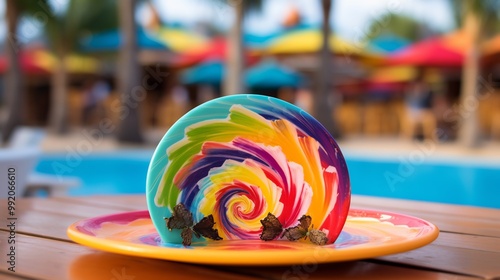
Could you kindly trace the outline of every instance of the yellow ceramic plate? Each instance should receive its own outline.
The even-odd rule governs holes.
[[[322,246],[314,245],[307,240],[295,242],[287,241],[236,240],[226,241],[210,241],[185,247],[179,244],[162,244],[154,226],[151,221],[148,211],[129,212],[86,219],[72,224],[67,231],[69,237],[76,242],[99,250],[128,255],[161,259],[191,263],[229,265],[287,265],[309,263],[319,263],[344,261],[369,258],[412,250],[425,245],[436,239],[438,235],[438,228],[425,220],[409,216],[381,211],[356,209],[351,209],[342,233],[334,244]]]

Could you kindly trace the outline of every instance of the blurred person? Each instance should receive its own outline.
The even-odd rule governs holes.
[[[110,86],[104,79],[93,78],[88,81],[84,87],[84,100],[83,113],[82,120],[84,125],[92,122],[93,118],[97,118],[98,119],[103,118],[105,114],[104,101],[109,95],[111,90]]]
[[[424,138],[428,138],[435,139],[436,119],[432,110],[433,102],[433,93],[430,86],[426,82],[422,71],[420,71],[412,84],[411,84],[406,92],[405,99],[405,105],[406,109],[405,120],[403,123],[401,130],[404,136],[411,139],[421,135],[415,133],[419,127]]]
[[[180,85],[177,85],[173,87],[171,92],[172,98],[172,100],[175,104],[180,106],[185,104],[189,102],[189,94],[187,90],[184,86]]]

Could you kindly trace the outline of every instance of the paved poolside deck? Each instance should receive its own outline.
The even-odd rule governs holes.
[[[500,141],[484,141],[480,147],[473,149],[467,148],[456,142],[451,142],[441,143],[430,140],[420,141],[413,141],[397,137],[373,137],[349,136],[338,142],[345,156],[352,156],[397,158],[402,156],[404,157],[429,160],[455,160],[486,163],[489,164],[500,165]],[[163,136],[166,130],[149,130],[144,133],[145,143],[140,145],[123,144],[118,142],[112,137],[108,136],[96,135],[92,138],[91,133],[83,129],[76,129],[65,136],[60,136],[48,133],[42,143],[42,149],[47,152],[57,152],[82,151],[85,153],[104,151],[111,151],[121,149],[154,149]]]

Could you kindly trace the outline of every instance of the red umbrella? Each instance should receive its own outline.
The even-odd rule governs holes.
[[[26,51],[21,51],[20,56],[20,63],[22,71],[27,74],[49,74],[49,70],[44,67],[39,63],[35,55],[35,50],[24,50]],[[3,55],[0,59],[0,73],[2,74],[6,72],[9,66],[8,59]]]
[[[224,61],[226,57],[227,49],[227,39],[220,37],[214,39],[209,43],[207,47],[197,51],[182,53],[178,57],[174,59],[173,66],[176,67],[188,67],[202,62],[214,60],[220,61]],[[248,51],[246,53],[246,59],[249,64],[254,64],[257,60],[257,56]]]
[[[461,53],[446,45],[441,38],[436,37],[413,44],[399,51],[388,57],[387,63],[393,65],[410,65],[424,67],[458,67],[462,66],[464,59],[464,55]]]

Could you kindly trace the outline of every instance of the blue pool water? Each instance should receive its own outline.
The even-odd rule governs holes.
[[[436,202],[496,208],[500,208],[500,165],[486,165],[457,162],[428,162],[417,165],[413,165],[396,160],[386,160],[382,161],[370,159],[351,158],[347,160],[352,186],[352,192],[356,194]]]
[[[347,157],[353,194],[406,199],[486,207],[500,208],[500,164],[465,163],[454,161],[447,162],[429,161],[412,165],[406,161],[370,158],[364,158],[359,157]],[[130,151],[95,154],[80,157],[66,154],[52,154],[44,155],[36,167],[37,171],[58,175],[73,176],[81,177],[82,187],[70,190],[70,195],[76,196],[104,194],[145,194],[145,182],[148,165],[153,151],[147,151]]]
[[[81,156],[73,154],[53,154],[43,155],[36,168],[37,171],[56,175],[79,177],[83,184],[78,188],[70,189],[69,194],[74,196],[108,194],[138,194],[145,193],[145,185],[147,170],[153,151],[128,151],[124,152],[103,153]]]

